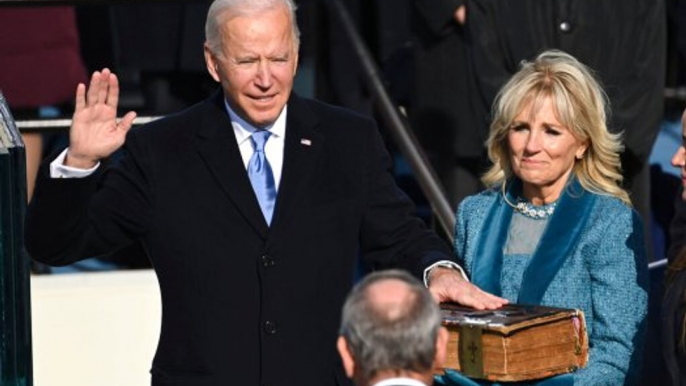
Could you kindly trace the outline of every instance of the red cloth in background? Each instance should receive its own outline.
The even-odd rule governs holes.
[[[29,108],[47,105],[59,104],[73,100],[77,83],[87,81],[87,75],[81,56],[75,13],[73,7],[54,7],[21,8],[3,7],[0,11],[0,89],[11,108]]]

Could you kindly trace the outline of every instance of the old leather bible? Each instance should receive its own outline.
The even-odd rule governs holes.
[[[443,325],[449,330],[449,337],[445,367],[460,371],[468,377],[493,381],[519,381],[539,379],[574,371],[585,366],[588,359],[588,342],[584,317],[580,310],[538,306],[516,305],[508,305],[496,310],[476,310],[454,304],[441,304]]]

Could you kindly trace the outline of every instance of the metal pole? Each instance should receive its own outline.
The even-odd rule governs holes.
[[[380,79],[379,70],[369,51],[356,28],[354,23],[347,9],[340,0],[329,0],[325,2],[330,6],[329,13],[338,16],[346,32],[362,65],[363,73],[370,92],[376,99],[384,121],[391,130],[394,140],[409,163],[441,226],[452,242],[455,217],[453,210],[448,201],[441,185],[434,171],[429,164],[406,120],[400,113],[397,107],[392,101]]]

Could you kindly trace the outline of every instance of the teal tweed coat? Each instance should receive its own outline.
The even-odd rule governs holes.
[[[465,269],[473,282],[485,290],[507,298],[511,303],[534,304],[581,309],[586,317],[590,348],[588,366],[574,373],[548,383],[580,386],[625,385],[635,384],[640,361],[647,310],[647,266],[641,221],[637,213],[616,198],[586,192],[574,179],[566,188],[532,256],[502,256],[513,209],[505,201],[499,190],[488,190],[464,200],[458,208],[455,247],[458,261]],[[520,184],[516,180],[507,194],[511,203],[515,202]],[[520,264],[505,260],[519,257]]]

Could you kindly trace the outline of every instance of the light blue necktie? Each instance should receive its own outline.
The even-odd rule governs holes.
[[[248,163],[248,175],[259,203],[261,209],[267,224],[271,223],[276,197],[276,192],[275,183],[271,167],[265,156],[264,147],[271,133],[266,130],[260,130],[253,133],[251,137],[251,141],[253,145],[254,152]]]

